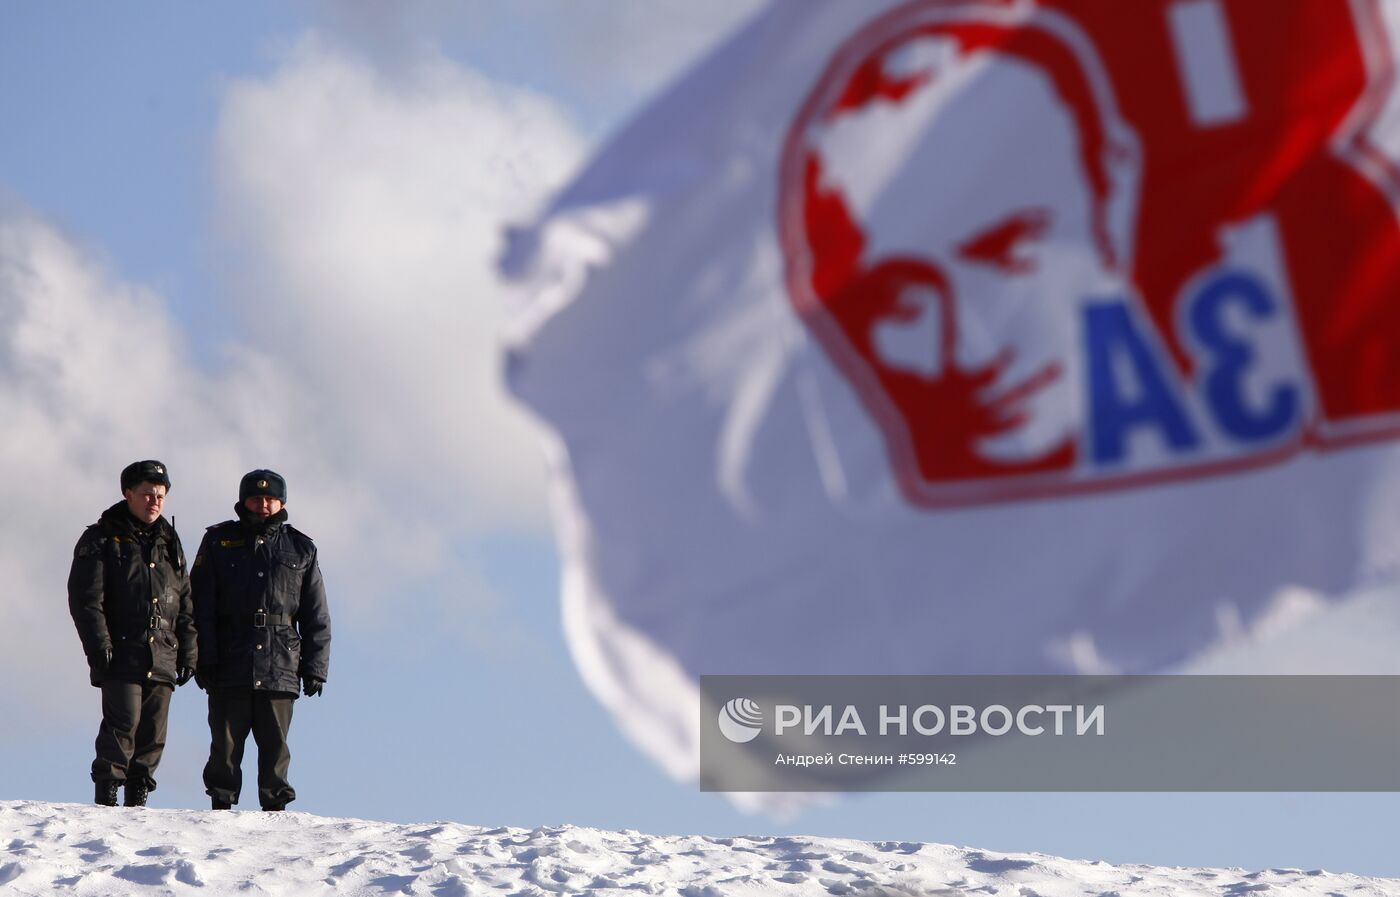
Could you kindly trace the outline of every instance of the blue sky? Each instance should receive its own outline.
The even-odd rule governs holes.
[[[0,405],[10,422],[0,456],[11,472],[0,559],[9,624],[0,628],[0,666],[17,687],[0,699],[0,798],[84,801],[97,706],[62,597],[68,554],[81,529],[117,496],[117,471],[138,456],[166,459],[175,483],[168,509],[191,550],[205,527],[229,516],[240,474],[267,465],[288,476],[291,519],[319,541],[336,624],[332,678],[324,698],[298,703],[292,742],[299,810],[361,818],[525,826],[565,823],[666,833],[792,833],[928,841],[1152,864],[1291,866],[1400,876],[1393,842],[1396,795],[1252,794],[867,795],[781,821],[741,814],[721,798],[672,781],[627,743],[578,679],[560,633],[555,556],[530,429],[495,384],[494,331],[504,317],[493,279],[499,226],[529,214],[629,112],[758,5],[754,1],[561,3],[485,1],[462,4],[280,4],[7,4],[0,19]],[[176,695],[156,806],[204,806],[199,776],[207,743],[202,695],[189,686]],[[1283,639],[1278,657],[1301,649]]]

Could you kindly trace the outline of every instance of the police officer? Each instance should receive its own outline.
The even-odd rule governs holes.
[[[171,482],[164,464],[148,459],[129,464],[119,476],[123,499],[104,511],[97,522],[86,529],[76,545],[68,582],[69,607],[89,664],[91,684],[102,689],[102,718],[95,744],[96,756],[91,769],[97,805],[115,806],[118,788],[125,783],[125,806],[144,806],[157,781],[153,778],[165,745],[169,705],[174,688],[187,682],[196,668],[197,647],[185,558],[178,535],[161,513]]]
[[[238,802],[242,785],[241,760],[250,730],[258,747],[258,795],[263,810],[280,811],[296,797],[287,777],[290,761],[287,739],[299,683],[306,696],[319,695],[327,678],[331,629],[323,582],[314,541],[287,523],[285,479],[271,470],[261,469],[245,474],[240,483],[236,518],[208,528],[197,555],[191,575],[201,661],[196,680],[208,693],[211,748],[203,776],[213,809],[228,809]]]

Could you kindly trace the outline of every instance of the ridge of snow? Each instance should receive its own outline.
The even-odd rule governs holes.
[[[402,824],[324,817],[310,814],[114,808],[29,801],[0,801],[0,893],[17,897],[60,894],[89,895],[348,895],[421,894],[443,897],[475,895],[622,894],[745,897],[749,895],[863,895],[867,897],[1006,895],[1013,897],[1184,895],[1322,897],[1400,897],[1400,881],[1321,871],[1159,867],[1064,859],[1041,854],[1008,854],[928,843],[808,837],[657,836],[563,825],[532,829],[474,826],[445,822]]]

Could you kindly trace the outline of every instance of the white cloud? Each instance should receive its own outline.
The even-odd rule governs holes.
[[[541,467],[535,438],[518,410],[507,403],[499,383],[496,337],[503,318],[503,295],[494,270],[503,223],[523,217],[578,164],[583,143],[552,104],[526,91],[504,87],[432,54],[392,78],[322,38],[305,38],[271,77],[229,87],[216,134],[215,172],[228,232],[247,262],[241,316],[252,340],[278,357],[313,398],[307,410],[348,449],[324,459],[348,479],[374,479],[384,495],[424,502],[462,526],[544,525]]]

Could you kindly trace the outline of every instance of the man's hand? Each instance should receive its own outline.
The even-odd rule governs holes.
[[[112,647],[108,646],[101,649],[88,658],[90,670],[90,683],[94,686],[101,686],[109,671],[112,654]]]
[[[323,690],[324,681],[314,677],[303,677],[303,692],[305,696],[312,697],[321,695]]]
[[[177,667],[176,687],[182,686],[188,682],[195,676],[195,670],[188,666]]]
[[[199,664],[194,676],[196,684],[201,690],[207,691],[212,687],[217,675],[217,664]]]

